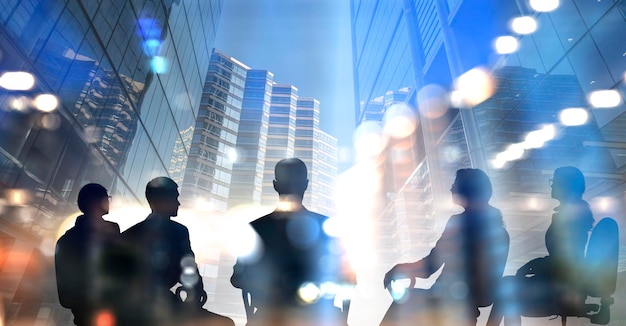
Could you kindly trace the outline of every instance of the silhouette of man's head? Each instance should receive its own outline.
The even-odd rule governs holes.
[[[82,187],[79,192],[77,202],[78,207],[80,211],[86,214],[99,214],[104,215],[109,213],[109,203],[107,190],[102,185],[94,183],[90,183]]]
[[[301,160],[297,158],[287,158],[289,159],[284,159],[278,162],[275,167],[275,179],[273,182],[274,188],[278,193],[280,195],[287,195],[303,198],[308,185],[307,170],[305,163]]]
[[[551,196],[558,200],[564,200],[581,199],[585,189],[585,181],[582,172],[577,168],[570,166],[566,166],[555,169],[551,187],[552,187]]]
[[[464,207],[466,207],[472,204],[487,204],[492,196],[492,185],[486,173],[479,169],[461,169],[456,172],[456,178],[451,190],[454,202]]]
[[[151,180],[146,187],[146,198],[153,212],[160,215],[168,217],[173,216],[177,216],[178,208],[180,206],[180,202],[178,201],[179,193],[177,189],[178,185],[171,179],[166,177],[158,177]]]

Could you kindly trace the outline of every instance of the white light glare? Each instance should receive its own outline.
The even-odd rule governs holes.
[[[164,57],[158,56],[154,56],[151,60],[151,68],[154,73],[158,74],[162,74],[167,72],[168,70],[168,65],[167,61]]]
[[[54,111],[57,107],[59,103],[57,98],[54,95],[50,94],[41,94],[36,97],[33,101],[33,103],[34,107],[43,112],[49,112]]]
[[[384,115],[384,132],[394,138],[403,138],[409,136],[416,128],[416,123],[415,115],[408,105],[401,103],[390,105]]]
[[[529,4],[533,10],[540,12],[550,12],[558,8],[560,4],[558,0],[530,0]]]
[[[28,90],[32,88],[35,83],[35,79],[32,74],[25,72],[18,71],[16,72],[6,72],[0,76],[0,87],[4,88],[8,90]]]
[[[455,82],[455,88],[458,93],[453,93],[454,97],[452,102],[457,102],[459,97],[462,99],[463,104],[470,106],[475,106],[490,98],[494,91],[494,83],[488,71],[482,68],[474,68],[459,76]]]
[[[513,145],[509,145],[505,151],[497,155],[496,160],[497,161],[514,161],[519,159],[522,158],[525,152],[524,146],[521,145],[523,144],[511,144]]]
[[[229,162],[234,163],[237,161],[238,157],[238,154],[236,150],[237,149],[231,148],[228,153]]]
[[[513,31],[518,34],[527,35],[525,34],[530,34],[536,31],[538,26],[537,22],[533,17],[529,16],[522,16],[515,18],[511,21],[510,26]]]
[[[621,97],[618,91],[614,90],[599,90],[590,93],[588,97],[588,101],[593,107],[598,108],[610,108],[617,107],[621,101]]]
[[[519,43],[517,39],[515,37],[511,36],[503,36],[499,37],[495,40],[494,45],[496,52],[500,54],[509,54],[513,53],[517,51],[519,47]]]
[[[580,108],[568,108],[563,110],[559,114],[559,119],[561,123],[566,126],[579,126],[584,124],[588,121],[589,115],[586,109]]]
[[[528,133],[523,144],[523,148],[526,149],[539,148],[543,146],[545,142],[552,140],[556,136],[556,131],[553,125],[546,125],[541,129],[533,131]]]
[[[298,295],[301,300],[306,304],[311,304],[315,302],[319,299],[321,292],[320,290],[315,284],[311,283],[304,283],[298,290]]]

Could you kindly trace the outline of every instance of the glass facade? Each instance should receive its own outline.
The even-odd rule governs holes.
[[[355,87],[357,123],[363,126],[372,121],[383,121],[388,108],[383,99],[386,92],[408,87],[413,95],[405,103],[414,108],[419,121],[415,140],[417,164],[402,188],[384,187],[394,191],[383,196],[389,199],[378,220],[385,239],[378,250],[381,260],[380,271],[386,271],[394,264],[418,259],[426,254],[450,215],[459,210],[453,206],[448,190],[458,169],[471,167],[485,169],[494,184],[493,205],[502,210],[506,226],[512,240],[505,274],[511,274],[530,259],[546,255],[544,236],[556,203],[551,199],[548,181],[557,166],[574,166],[583,171],[587,185],[584,197],[591,205],[596,222],[605,216],[613,216],[623,229],[625,206],[624,163],[624,120],[626,116],[624,79],[626,68],[625,49],[612,40],[626,29],[626,9],[621,1],[561,1],[558,8],[550,12],[536,12],[529,3],[434,0],[430,1],[365,1],[351,0]],[[469,103],[455,100],[467,72],[476,73],[475,67],[486,73],[488,94],[477,102]],[[511,21],[518,16],[530,16],[536,23],[536,31],[523,34],[514,32]],[[577,108],[590,117],[578,126],[570,123],[563,118],[569,108]],[[517,46],[512,50],[501,49],[495,41],[498,36],[512,36]],[[594,91],[608,91],[617,100],[606,106],[594,99]],[[380,170],[387,184],[399,175],[388,167]],[[528,142],[542,132],[549,132],[545,141],[534,145]],[[447,103],[435,113],[430,97]],[[389,142],[383,156],[388,161],[395,161],[395,156],[387,152],[394,144]],[[400,66],[410,75],[409,79],[393,72]],[[391,53],[404,52],[408,54],[394,58]],[[619,270],[626,268],[621,256]],[[379,16],[387,16],[389,21],[381,22]],[[434,85],[440,95],[432,95]],[[403,21],[394,25],[389,23],[398,19]],[[407,201],[415,206],[407,210]],[[518,155],[510,156],[515,148]]]
[[[35,77],[35,87],[29,90],[0,90],[0,189],[4,198],[0,215],[2,251],[11,254],[2,260],[2,297],[10,298],[5,313],[9,323],[66,325],[71,322],[70,312],[58,306],[51,269],[56,237],[63,233],[77,215],[76,200],[78,191],[85,183],[94,182],[104,185],[115,198],[114,204],[146,206],[143,192],[150,178],[163,175],[179,178],[186,163],[208,63],[208,52],[214,40],[222,6],[222,0],[146,1],[49,1],[29,0],[25,1],[1,1],[0,6],[0,71],[27,71]],[[40,94],[52,94],[57,100],[56,111],[46,112],[35,109],[37,102],[31,100]],[[144,218],[142,212],[140,216],[127,216],[119,224],[125,228]]]

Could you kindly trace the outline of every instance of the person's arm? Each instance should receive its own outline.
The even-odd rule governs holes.
[[[443,260],[441,259],[448,251],[456,249],[451,247],[450,239],[459,235],[455,235],[457,222],[455,217],[452,217],[448,222],[443,233],[433,248],[427,256],[416,262],[399,264],[395,265],[390,271],[386,273],[383,282],[385,288],[388,288],[392,281],[398,279],[411,278],[415,277],[424,278],[428,278],[443,265]]]
[[[182,226],[182,235],[181,240],[182,250],[182,255],[183,259],[189,259],[190,266],[185,267],[192,267],[191,264],[193,264],[193,273],[195,277],[196,281],[192,288],[193,292],[197,295],[200,303],[204,303],[207,297],[207,295],[203,288],[203,284],[202,277],[199,272],[197,264],[195,261],[195,255],[191,247],[188,229],[184,226]],[[185,269],[183,268],[182,272],[185,273]],[[181,284],[185,284],[182,281]]]

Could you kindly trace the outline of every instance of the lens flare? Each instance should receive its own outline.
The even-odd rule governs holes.
[[[565,126],[578,126],[583,125],[588,122],[589,117],[589,113],[583,108],[569,108],[562,110],[559,114],[559,121]]]
[[[382,153],[387,143],[387,139],[383,134],[383,129],[380,123],[375,121],[366,121],[357,127],[354,133],[354,145],[357,156],[357,159],[370,158]]]
[[[55,96],[51,94],[42,94],[37,96],[36,96],[33,101],[33,106],[39,110],[43,112],[51,112],[55,110],[58,106],[59,102],[56,96]]]
[[[515,33],[523,35],[530,34],[536,31],[538,26],[537,21],[533,17],[529,16],[520,16],[522,17],[517,17],[513,19],[510,23],[510,27]]]
[[[409,136],[416,129],[416,121],[415,114],[407,104],[394,104],[386,110],[383,118],[384,124],[384,133],[394,138],[403,138]]]
[[[593,107],[598,108],[613,108],[619,106],[622,101],[621,97],[618,91],[614,90],[600,90],[592,92],[588,95],[588,101]]]
[[[167,72],[168,70],[168,64],[166,58],[165,58],[161,56],[155,56],[151,59],[151,63],[150,63],[152,71],[157,74],[162,74]]]
[[[474,106],[479,104],[486,100],[493,95],[495,86],[492,78],[487,70],[479,67],[470,70],[458,77],[455,83],[455,89],[459,92],[458,94],[462,99],[463,104],[470,106]]]
[[[530,0],[530,2],[529,3],[532,9],[538,12],[549,12],[553,11],[558,8],[560,4],[559,0]]]
[[[420,89],[417,94],[417,101],[419,110],[422,116],[427,118],[434,119],[442,117],[448,111],[450,103],[446,90],[441,86],[434,84],[429,84]]]
[[[33,75],[29,73],[20,71],[14,72],[6,72],[0,76],[0,87],[4,88],[8,90],[20,91],[29,90],[33,87],[35,83],[35,79]]]
[[[319,287],[312,283],[303,283],[298,290],[298,298],[305,304],[311,304],[315,302],[320,298],[321,292]]]
[[[503,36],[499,37],[495,40],[494,45],[496,52],[500,54],[509,54],[513,53],[517,51],[519,47],[519,43],[517,39],[515,37],[511,36]]]

